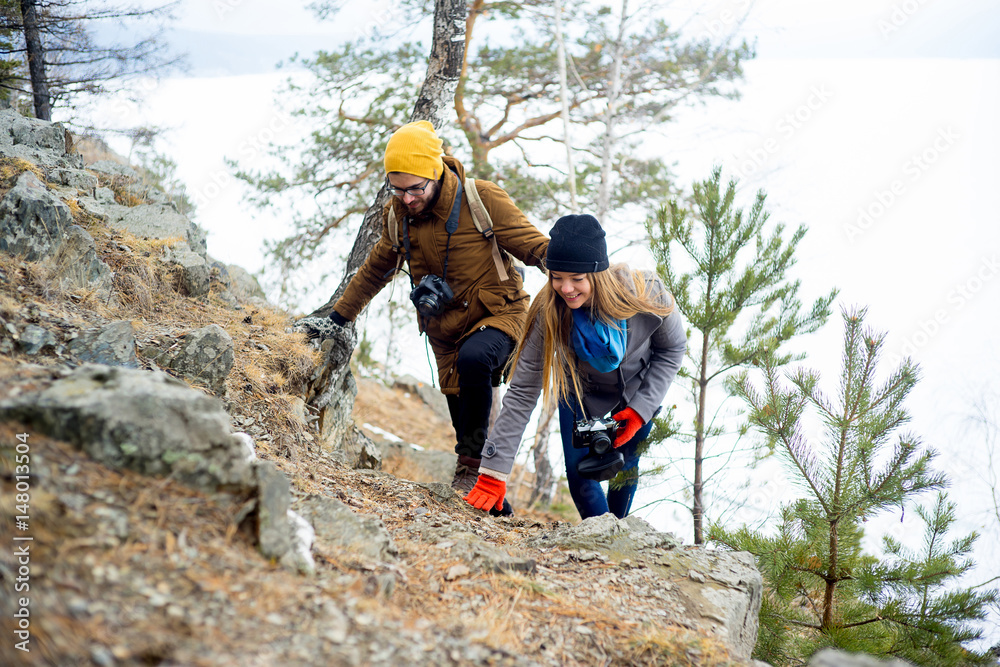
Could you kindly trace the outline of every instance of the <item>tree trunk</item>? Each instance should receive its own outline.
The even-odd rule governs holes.
[[[704,510],[703,487],[703,467],[705,432],[705,422],[708,381],[707,374],[709,339],[707,331],[703,336],[703,342],[700,369],[698,404],[696,422],[693,495],[692,512],[693,516],[694,544],[699,545],[703,543],[703,528]]]
[[[569,111],[569,91],[567,77],[566,57],[561,18],[562,14],[562,0],[556,0],[554,8],[554,30],[557,47],[558,68],[561,104],[561,113],[564,131],[564,143],[567,161],[567,183],[570,196],[570,211],[574,214],[579,213],[575,177],[575,170],[571,137],[571,125]]]
[[[438,129],[449,121],[460,76],[465,48],[466,0],[436,0],[433,39],[426,76],[409,121],[428,120]],[[323,360],[314,372],[306,401],[318,412],[321,441],[331,444],[335,449],[344,448],[350,450],[359,439],[350,417],[357,389],[348,364],[356,337],[351,323],[344,339],[332,339],[324,344]],[[311,316],[326,317],[360,268],[382,232],[382,211],[390,196],[387,188],[383,186],[372,205],[367,211],[349,256],[343,280],[328,302],[313,312]]]
[[[551,505],[553,484],[555,477],[548,455],[550,437],[552,430],[552,420],[555,410],[555,405],[543,406],[536,431],[535,442],[532,450],[535,472],[534,484],[528,504],[530,506],[540,500],[546,505]]]
[[[44,63],[44,49],[41,41],[36,4],[36,0],[20,0],[21,9],[29,72],[33,94],[33,102],[35,115],[39,120],[51,121],[51,103]]]
[[[830,522],[829,550],[829,566],[827,574],[822,612],[821,629],[826,630],[832,629],[834,614],[834,599],[836,586],[839,578],[838,572],[839,566],[839,548],[838,519]]]
[[[628,17],[627,0],[623,0],[618,33],[613,52],[612,71],[605,117],[605,126],[602,139],[601,172],[597,201],[596,214],[598,220],[604,221],[609,208],[612,194],[612,186],[611,182],[614,156],[615,136],[615,123],[617,115],[617,104],[622,92],[621,72],[624,56],[626,26]]]

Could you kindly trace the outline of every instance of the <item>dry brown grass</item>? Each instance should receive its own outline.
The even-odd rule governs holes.
[[[18,158],[13,158],[4,156],[0,156],[0,196],[4,195],[9,190],[14,187],[18,178],[25,172],[30,171],[33,173],[43,182],[45,181],[45,175],[41,168],[37,165],[31,162]]]
[[[25,303],[34,302],[42,309],[84,326],[91,326],[113,319],[133,321],[138,338],[161,335],[177,338],[187,331],[214,323],[222,327],[234,340],[235,365],[227,381],[227,396],[232,412],[255,416],[273,440],[264,446],[275,456],[295,457],[297,450],[313,438],[296,412],[296,398],[304,395],[308,379],[319,357],[301,333],[285,333],[290,321],[288,315],[278,310],[260,307],[236,310],[218,298],[192,299],[179,293],[177,268],[162,264],[163,250],[181,239],[145,239],[128,233],[100,226],[91,230],[99,256],[114,273],[113,298],[109,303],[102,303],[91,290],[79,289],[68,292],[62,290],[58,278],[46,263],[28,263],[0,253],[0,268],[9,278],[0,285],[0,313],[9,321],[17,318]]]
[[[115,202],[123,206],[132,207],[148,203],[148,200],[143,192],[144,188],[132,177],[117,174],[111,175],[110,174],[98,173],[98,180],[99,186],[109,188],[114,194]]]

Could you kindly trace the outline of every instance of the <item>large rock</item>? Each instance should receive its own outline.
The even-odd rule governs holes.
[[[79,225],[71,225],[66,232],[62,243],[52,259],[53,266],[63,288],[67,289],[82,288],[95,290],[99,299],[105,302],[109,299],[113,285],[113,274],[109,266],[99,259],[94,239]]]
[[[59,123],[52,123],[22,116],[13,109],[0,110],[0,156],[24,159],[41,165],[47,168],[82,168],[83,164],[82,156],[77,155],[67,155],[66,150],[66,129]]]
[[[164,257],[165,262],[179,266],[181,270],[181,292],[188,296],[197,297],[206,295],[209,291],[211,278],[211,268],[204,255],[193,252],[186,242],[179,242],[166,250]]]
[[[607,553],[613,560],[643,563],[663,580],[662,589],[669,592],[669,608],[665,610],[679,624],[705,632],[722,640],[742,659],[749,659],[757,638],[759,609],[762,599],[763,581],[751,554],[708,550],[700,547],[678,548],[679,541],[671,535],[657,532],[642,518],[631,516],[621,521],[610,514],[587,519],[575,526],[563,526],[530,540],[528,544],[541,548],[552,547]]]
[[[649,523],[637,516],[630,516],[620,520],[610,513],[587,519],[576,525],[562,525],[550,533],[545,533],[531,541],[532,546],[541,547],[549,547],[554,546],[566,549],[577,549],[604,552],[618,559],[639,557],[641,551],[645,549],[661,548],[670,549],[680,545],[680,541],[671,534],[658,532]]]
[[[317,424],[321,445],[328,451],[341,458],[349,465],[359,468],[377,469],[381,467],[381,453],[378,448],[354,423],[353,414],[354,400],[357,394],[357,386],[349,365],[349,359],[357,341],[354,327],[350,325],[346,327],[335,327],[335,336],[324,340],[321,347],[323,359],[317,366],[309,382],[309,403],[319,416]]]
[[[763,582],[752,555],[746,552],[715,551],[699,547],[689,547],[682,549],[674,549],[661,556],[654,569],[674,583],[676,597],[685,608],[685,617],[730,645],[738,656],[748,660],[756,642],[759,626],[758,621],[763,592]]]
[[[144,204],[126,209],[123,217],[109,216],[107,220],[110,226],[131,233],[136,236],[155,239],[179,239],[187,243],[190,250],[204,258],[207,252],[206,232],[170,205],[158,204]]]
[[[0,404],[0,418],[19,420],[50,436],[76,445],[93,458],[112,467],[132,469],[144,474],[174,477],[191,486],[205,490],[228,489],[243,491],[255,488],[255,482],[242,440],[230,432],[229,418],[221,401],[192,388],[164,373],[91,365],[85,365],[41,391],[23,394]]]
[[[98,177],[84,169],[76,169],[58,168],[50,171],[49,176],[49,181],[69,187],[81,192],[92,195],[98,186]]]
[[[139,364],[136,352],[135,332],[132,323],[126,320],[121,320],[98,329],[86,330],[70,342],[69,350],[76,358],[85,363],[138,368]]]
[[[508,550],[485,541],[460,524],[447,522],[433,523],[414,522],[407,527],[408,535],[436,548],[447,554],[448,558],[461,560],[471,572],[517,572],[533,574],[538,570],[535,559],[516,553],[511,554]],[[445,493],[450,493],[454,498],[454,493],[449,487]],[[451,497],[447,502],[454,502]]]
[[[195,382],[205,384],[216,394],[225,394],[225,382],[234,364],[234,345],[231,337],[220,325],[213,324],[185,333],[182,344],[176,345],[171,338],[164,344],[147,346],[143,350],[143,356],[152,359],[161,367],[170,369]]]
[[[72,214],[68,206],[48,191],[44,184],[31,172],[27,171],[19,176],[15,186],[0,201],[0,249],[29,261],[38,261],[53,255],[59,248],[69,227],[73,224]]]
[[[419,380],[411,375],[403,375],[395,379],[393,385],[406,391],[416,395],[439,416],[446,420],[451,421],[451,416],[446,397],[440,391],[429,384]]]
[[[454,474],[457,456],[451,452],[420,449],[415,449],[413,445],[405,442],[392,442],[385,440],[376,442],[382,453],[383,469],[387,472],[401,478],[417,482],[426,482],[446,480],[450,481]]]
[[[225,266],[228,273],[229,283],[227,286],[234,296],[242,302],[248,302],[254,299],[265,300],[265,294],[259,283],[254,276],[245,269],[237,265],[230,264]]]
[[[398,550],[382,521],[376,517],[355,514],[348,506],[337,500],[324,496],[310,495],[298,504],[295,510],[313,526],[315,533],[315,547],[321,551],[324,547],[333,547],[347,550],[366,559],[383,562],[394,561]]]
[[[288,519],[291,499],[290,484],[287,478],[274,463],[269,461],[256,460],[252,463],[258,489],[257,508],[259,548],[262,554],[269,558],[280,558],[292,549],[292,528]]]

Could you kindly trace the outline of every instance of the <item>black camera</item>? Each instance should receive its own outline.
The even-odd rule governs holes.
[[[622,453],[613,448],[613,443],[617,435],[618,422],[610,417],[576,421],[574,425],[573,446],[579,448],[589,448],[589,453],[578,463],[577,470],[582,477],[599,481],[611,480],[624,466],[624,457]]]
[[[443,278],[429,273],[423,277],[415,288],[411,291],[410,298],[419,313],[426,317],[433,317],[441,314],[454,295],[452,290]]]

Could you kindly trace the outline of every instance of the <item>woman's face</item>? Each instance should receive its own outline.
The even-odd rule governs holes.
[[[563,298],[569,308],[576,309],[589,304],[593,297],[592,286],[587,273],[571,273],[555,271],[550,271],[551,287]]]

